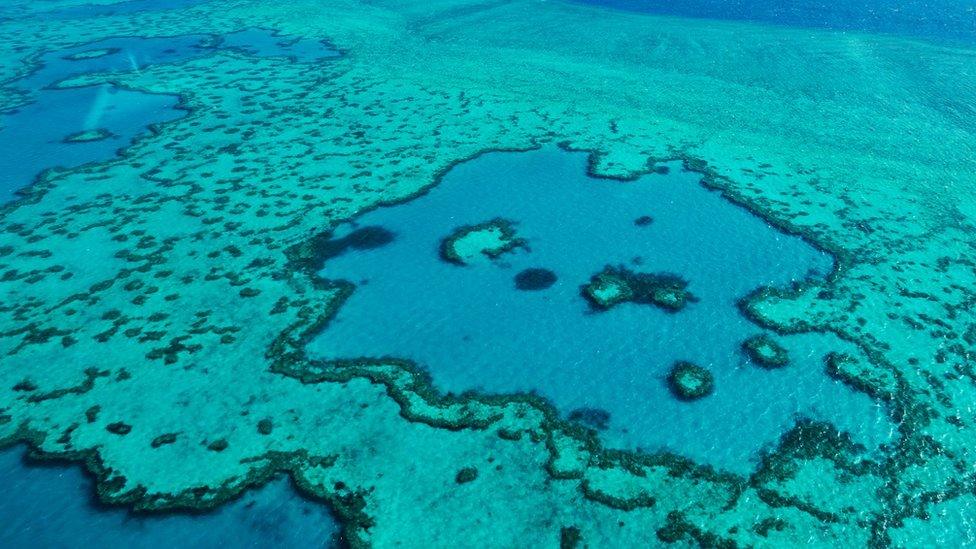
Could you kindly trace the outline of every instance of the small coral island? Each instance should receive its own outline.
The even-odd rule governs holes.
[[[612,267],[608,265],[603,270],[592,277],[589,283],[580,288],[583,295],[596,309],[606,310],[624,302],[655,305],[669,312],[677,312],[685,308],[687,304],[698,300],[687,290],[688,282],[679,276],[668,273],[636,273],[623,266]]]
[[[63,59],[70,61],[78,61],[96,59],[119,53],[121,50],[118,48],[101,48],[97,49],[91,49],[64,56]]]
[[[441,242],[440,251],[441,258],[445,261],[459,265],[466,265],[476,262],[481,258],[496,259],[502,255],[520,247],[526,247],[526,241],[516,236],[513,222],[500,218],[496,218],[489,221],[475,225],[462,226],[457,228]]]
[[[84,143],[104,140],[114,136],[110,131],[102,128],[98,129],[90,130],[86,130],[74,133],[67,136],[63,139],[63,143]]]
[[[789,361],[788,352],[768,335],[763,334],[761,335],[753,336],[742,343],[742,348],[753,363],[763,368],[770,369],[779,368],[788,365]]]
[[[681,400],[689,401],[699,399],[708,395],[714,390],[714,376],[706,369],[690,362],[680,361],[674,364],[668,376],[669,387],[674,395]]]

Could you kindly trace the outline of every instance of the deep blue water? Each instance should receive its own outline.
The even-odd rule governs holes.
[[[844,1],[826,0],[568,0],[575,2],[624,10],[686,17],[753,21],[787,26],[900,34],[927,38],[971,41],[976,40],[976,4],[969,0],[848,0]]]
[[[39,93],[38,101],[2,117],[0,129],[0,149],[14,153],[0,155],[0,201],[13,200],[15,191],[28,186],[41,169],[55,167],[74,167],[90,162],[109,159],[138,136],[145,133],[149,124],[175,119],[183,114],[174,108],[179,100],[174,96],[148,94],[119,89],[109,85],[65,90],[46,90]],[[80,130],[108,129],[114,136],[104,140],[84,143],[64,143],[64,138]]]
[[[259,489],[247,492],[240,498],[211,512],[200,514],[134,514],[122,508],[105,506],[95,501],[93,482],[78,466],[57,464],[25,465],[23,446],[0,452],[0,483],[4,488],[4,497],[0,498],[0,547],[116,547],[139,548],[182,547],[255,547],[318,548],[336,546],[337,524],[325,506],[304,500],[296,494],[287,478],[280,478]]]
[[[219,37],[215,45],[202,35],[155,38],[125,37],[108,39],[45,54],[40,68],[15,84],[22,89],[39,90],[36,101],[13,111],[0,114],[0,150],[16,152],[0,156],[0,203],[13,199],[15,191],[28,186],[42,169],[57,167],[69,168],[96,161],[108,160],[134,139],[147,132],[149,125],[168,121],[182,116],[186,111],[177,110],[178,98],[174,96],[149,94],[121,89],[109,85],[69,89],[51,89],[52,85],[73,75],[112,71],[136,71],[154,64],[182,61],[211,53],[215,47],[234,49],[250,55],[266,57],[288,57],[301,62],[312,62],[339,55],[330,45],[318,41],[277,36],[273,31],[262,29],[247,29]],[[65,143],[64,138],[79,131],[107,129],[113,137],[99,141],[80,143]],[[91,59],[69,59],[71,55],[103,49],[114,53]]]
[[[209,53],[213,50],[207,47],[207,35],[186,35],[161,38],[118,37],[101,40],[61,50],[48,52],[41,57],[41,68],[15,83],[18,87],[26,89],[38,89],[48,86],[73,75],[102,72],[138,70],[154,64],[181,61]],[[101,49],[119,50],[112,54],[90,59],[69,60],[65,57]]]
[[[429,194],[402,205],[378,209],[337,230],[336,239],[362,227],[381,227],[396,234],[391,243],[374,249],[347,248],[342,255],[326,260],[321,276],[351,281],[358,286],[327,329],[310,344],[310,353],[327,358],[396,356],[413,359],[429,369],[438,388],[459,392],[470,388],[489,392],[538,391],[565,412],[582,407],[600,408],[611,413],[611,427],[605,436],[615,445],[650,449],[665,448],[730,469],[747,472],[758,449],[777,440],[798,414],[830,420],[872,448],[888,438],[890,427],[883,413],[870,400],[825,376],[823,354],[844,344],[822,335],[806,335],[780,338],[795,358],[793,364],[780,371],[766,371],[748,363],[738,347],[744,339],[762,331],[740,315],[735,301],[761,285],[778,285],[830,271],[832,259],[797,238],[778,232],[763,221],[701,186],[697,175],[673,166],[670,175],[648,175],[632,183],[586,177],[586,155],[547,148],[529,153],[491,153],[456,167]],[[673,315],[645,305],[623,304],[607,312],[593,313],[578,289],[607,264],[626,264],[641,272],[669,271],[683,276],[700,301]],[[517,251],[494,263],[459,267],[439,259],[438,244],[457,226],[481,223],[497,216],[516,221],[519,235],[528,239],[531,252]],[[664,378],[675,360],[691,360],[712,370],[716,379],[715,394],[696,402],[680,402],[671,396]],[[525,268],[546,268],[555,272],[559,280],[549,289],[531,292],[517,290],[512,278]],[[637,226],[633,221],[647,214],[655,220],[648,226]]]

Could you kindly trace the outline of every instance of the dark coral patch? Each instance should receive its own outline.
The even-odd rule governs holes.
[[[634,224],[639,227],[643,227],[648,226],[653,223],[653,218],[648,215],[644,215],[634,220]]]
[[[382,227],[376,226],[370,226],[357,229],[342,239],[347,247],[359,250],[366,250],[380,248],[392,242],[395,237],[394,233]]]
[[[584,407],[573,410],[569,415],[569,420],[581,423],[589,427],[599,430],[605,430],[609,425],[611,415],[608,411],[598,408],[592,408]]]
[[[380,226],[370,226],[360,228],[341,238],[333,238],[332,233],[325,233],[319,234],[289,249],[287,254],[292,262],[305,267],[312,271],[320,270],[326,260],[342,255],[351,249],[360,251],[379,248],[394,241],[396,234]]]
[[[110,424],[106,426],[106,431],[118,435],[125,435],[132,431],[132,427],[124,422],[118,421]]]
[[[455,480],[457,484],[463,484],[468,483],[473,481],[477,478],[478,474],[478,470],[474,467],[464,467],[458,471]]]
[[[582,536],[578,527],[572,526],[560,528],[560,549],[577,549],[582,544]]]
[[[165,433],[154,438],[151,442],[151,447],[155,449],[165,445],[172,444],[176,442],[177,438],[177,433]]]
[[[219,439],[210,443],[207,447],[210,450],[216,452],[221,452],[225,450],[230,446],[226,439]]]
[[[553,271],[542,268],[528,268],[518,273],[514,278],[516,288],[525,291],[535,291],[547,289],[557,282],[557,276]]]

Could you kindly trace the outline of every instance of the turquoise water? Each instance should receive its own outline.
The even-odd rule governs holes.
[[[86,547],[130,547],[134,548],[183,547],[255,547],[321,548],[337,546],[338,527],[325,506],[298,498],[288,479],[280,478],[212,512],[193,514],[136,514],[119,507],[108,507],[95,501],[93,482],[77,466],[37,462],[28,459],[22,446],[0,452],[0,480],[6,491],[0,503],[0,547],[61,547],[76,546],[82,538]]]
[[[181,14],[209,0],[139,0],[71,6],[69,0],[12,0],[0,9],[0,26],[32,13],[30,41],[1,35],[6,105],[30,91],[29,101],[0,116],[0,285],[0,340],[25,342],[0,359],[0,433],[45,438],[45,448],[95,450],[120,469],[165,479],[165,488],[200,489],[195,480],[172,474],[162,456],[180,456],[227,487],[279,450],[310,490],[331,499],[351,532],[399,542],[431,539],[466,546],[452,526],[478,541],[524,536],[523,546],[553,546],[575,524],[589,547],[653,545],[678,528],[689,546],[727,537],[743,546],[888,546],[973,545],[970,358],[976,356],[972,260],[965,252],[974,206],[963,191],[971,125],[976,5],[963,0],[675,0],[438,1],[430,5],[390,0],[283,2],[213,0],[205,13]],[[283,475],[210,512],[138,513],[96,502],[93,481],[75,464],[34,463],[17,445],[0,453],[0,547],[331,547],[344,545],[327,505],[302,497]],[[530,417],[504,417],[483,430],[455,427],[453,409],[413,410],[396,397],[427,389],[378,367],[350,381],[293,379],[319,366],[274,346],[332,302],[281,251],[349,215],[332,233],[319,277],[350,282],[355,289],[306,349],[314,359],[407,358],[429,373],[434,391],[539,395],[565,418],[593,427],[607,447],[671,452],[742,475],[730,481],[671,463],[652,472],[590,446],[565,452],[545,445],[569,434]],[[775,210],[847,254],[844,271],[824,289],[771,304],[771,322],[792,316],[835,330],[861,347],[829,334],[778,335],[747,320],[736,303],[758,288],[826,278],[836,259],[710,190],[678,162],[664,163],[632,182],[589,177],[587,155],[548,144],[553,135],[604,150],[634,169],[649,151],[674,150],[708,161],[732,188],[776,198]],[[581,286],[608,265],[681,276],[696,299],[678,313],[629,302],[599,312],[581,295]],[[456,228],[507,219],[527,245],[465,266],[443,260],[441,244]],[[128,176],[104,197],[97,179],[69,173],[57,183],[79,189],[12,205],[41,173],[95,162],[160,166],[154,179]],[[77,74],[142,73],[173,94],[190,91],[204,104],[190,121],[178,95],[151,94],[110,84],[59,90],[58,83]],[[667,374],[676,361],[693,361],[714,375],[715,392],[696,401],[681,401],[668,389]],[[784,369],[762,369],[743,354],[741,342],[764,332],[786,348],[792,360]],[[373,209],[379,197],[402,196],[429,183],[433,168],[473,150],[522,146],[548,142],[529,152],[492,152],[459,163],[415,198]],[[850,377],[884,396],[874,400],[825,374],[824,355],[840,350],[863,358]],[[825,420],[867,448],[863,455],[817,432],[811,439],[782,437],[802,418]],[[80,386],[81,370],[101,356],[118,371]],[[157,449],[146,432],[171,427],[180,442]],[[146,39],[87,22],[145,25]],[[125,156],[125,147],[146,136],[168,144]],[[132,394],[128,380],[181,393]],[[580,23],[607,17],[605,40]],[[676,16],[662,32],[644,31],[663,20],[638,14]],[[90,283],[100,268],[126,283]],[[196,131],[193,149],[168,139]],[[505,440],[512,424],[528,433],[518,443]],[[117,418],[135,425],[130,434],[108,428]],[[68,138],[97,130],[101,138],[75,143]],[[18,68],[34,61],[36,71],[12,81]],[[266,388],[237,373],[260,371]],[[542,465],[557,455],[580,463]]]
[[[327,328],[309,347],[313,355],[331,359],[391,356],[410,358],[429,369],[438,388],[458,392],[471,389],[493,393],[538,392],[567,413],[578,408],[598,408],[610,413],[609,441],[615,445],[652,450],[664,448],[738,472],[750,472],[759,448],[776,441],[797,415],[830,420],[872,449],[887,439],[891,429],[880,407],[824,375],[823,355],[839,342],[825,336],[809,335],[781,338],[795,360],[788,368],[771,372],[749,364],[738,348],[743,340],[762,331],[739,314],[736,301],[762,285],[784,286],[807,277],[825,277],[833,260],[797,238],[785,235],[699,184],[700,176],[671,163],[666,174],[651,174],[631,183],[586,177],[587,155],[549,148],[527,153],[491,153],[455,167],[431,192],[406,204],[378,209],[337,230],[336,241],[365,228],[380,228],[394,234],[386,245],[337,246],[336,256],[326,260],[321,276],[355,283],[356,289]],[[675,315],[643,305],[624,304],[605,312],[594,312],[580,294],[580,286],[607,264],[624,264],[637,271],[677,273],[689,281],[688,290],[700,299]],[[530,251],[518,250],[492,263],[458,267],[439,258],[438,243],[458,226],[476,224],[498,217],[515,221],[518,236],[527,239]],[[693,404],[676,400],[665,385],[666,374],[676,360],[689,360],[709,368],[716,377],[716,393]],[[517,290],[513,277],[526,268],[544,268],[555,272],[558,281],[548,289],[530,292]],[[634,222],[644,215],[654,219],[648,226]]]

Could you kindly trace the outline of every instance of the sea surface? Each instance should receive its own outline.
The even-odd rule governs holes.
[[[530,394],[552,405],[561,418],[586,422],[606,448],[675,454],[747,479],[798,421],[827,422],[850,436],[865,458],[889,466],[901,432],[885,404],[827,374],[824,365],[829,352],[876,356],[891,348],[879,338],[858,346],[859,328],[879,318],[912,326],[914,338],[944,338],[950,351],[976,335],[976,319],[963,328],[914,328],[930,318],[969,319],[966,299],[880,314],[880,298],[852,299],[843,316],[865,315],[856,329],[779,334],[748,319],[740,301],[760,288],[786,289],[829,280],[842,260],[709,186],[679,160],[660,162],[633,179],[597,177],[591,156],[549,139],[533,139],[539,147],[522,151],[491,151],[457,162],[431,186],[393,203],[356,210],[327,233],[332,245],[317,277],[350,283],[354,290],[304,348],[312,358],[333,361],[390,357],[412,361],[441,393]],[[0,212],[12,211],[45,174],[128,160],[126,148],[190,114],[181,96],[127,88],[110,78],[98,85],[74,87],[61,84],[74,76],[104,73],[124,75],[228,52],[245,59],[234,74],[247,73],[250,58],[313,67],[345,55],[331,41],[286,33],[316,16],[318,34],[327,34],[329,12],[304,5],[281,30],[262,24],[281,15],[233,19],[233,31],[211,31],[197,20],[192,32],[104,33],[52,46],[29,60],[12,50],[0,54],[31,64],[31,71],[0,83],[27,99],[0,113]],[[0,547],[342,547],[339,524],[329,506],[301,496],[285,473],[212,511],[137,512],[97,501],[93,479],[76,463],[36,460],[20,441],[0,452]],[[593,7],[593,13],[690,19],[719,28],[734,24],[738,43],[765,31],[835,32],[853,46],[840,57],[851,64],[877,62],[904,76],[897,88],[908,96],[930,84],[976,74],[976,57],[955,58],[924,75],[858,44],[869,36],[923,43],[919,64],[940,51],[967,51],[976,43],[976,4],[963,0],[551,0],[539,3]],[[368,154],[384,158],[414,154],[361,119],[355,110],[380,111],[389,104],[451,100],[461,95],[466,115],[484,108],[484,121],[521,100],[523,80],[512,78],[513,98],[498,100],[478,83],[459,93],[403,85],[428,62],[421,54],[396,59],[387,82],[337,70],[322,77],[289,107],[291,116],[309,124],[305,101],[335,101],[326,116],[355,131],[332,139],[337,150],[315,155],[313,179],[353,155],[338,184],[321,186],[325,204],[331,192],[367,195],[355,179],[375,176],[348,143],[369,142]],[[965,392],[951,393],[944,384],[971,376],[971,364],[929,375],[933,397],[959,413],[931,413],[946,424],[937,441],[917,452],[950,455],[943,467],[883,473],[885,481],[913,474],[920,508],[947,497],[946,505],[891,522],[917,529],[891,536],[896,546],[975,546],[971,499],[956,488],[973,480],[948,459],[968,459],[944,450],[970,421]],[[446,51],[462,89],[488,60],[464,50],[476,32],[454,39],[450,29],[469,25],[467,17],[499,7],[491,2],[439,12],[433,23],[416,16],[424,5],[410,7],[410,25],[384,15],[374,28],[368,19],[396,2],[362,3],[363,21],[346,22],[343,30],[394,36],[405,52],[424,39]],[[584,299],[581,287],[608,265],[681,277],[695,299],[679,312],[631,302],[600,311]],[[0,23],[24,16],[46,21],[114,20],[160,12],[181,15],[209,0],[135,0],[95,2],[41,0],[0,9]],[[454,230],[500,218],[509,222],[525,246],[465,266],[445,261],[440,248]],[[933,303],[966,287],[971,264],[947,244],[932,257],[913,257],[874,279],[935,263],[941,270],[930,288],[925,273],[911,275],[918,286],[897,286],[905,300],[921,296]],[[953,244],[972,232],[963,206],[930,191],[893,201],[911,210],[845,225],[878,240],[888,235],[884,223],[911,223],[917,210],[934,209],[958,231]],[[270,169],[267,175],[240,177],[249,198],[268,189],[273,209],[203,218],[214,233],[238,215],[302,217],[288,208],[297,194]],[[969,88],[961,90],[959,103],[932,95],[927,118],[905,123],[905,136],[946,124],[958,135],[973,137]],[[714,393],[693,402],[675,398],[667,374],[681,360],[701,366],[714,375]],[[253,154],[285,157],[300,167],[313,153],[298,125],[285,124],[276,141]],[[769,335],[789,352],[789,365],[766,369],[748,359],[741,344],[756,335]],[[910,239],[845,258],[881,264],[887,255],[939,232],[921,221]],[[819,208],[842,216],[876,200],[857,190]],[[819,186],[820,155],[782,167]],[[539,64],[571,71],[604,69],[583,55],[570,64],[559,53]],[[518,286],[517,277],[531,268],[552,272],[555,282],[533,290]],[[822,522],[863,529],[887,508]],[[30,306],[0,299],[0,306],[35,331]],[[329,87],[339,82],[381,105],[337,99]],[[790,114],[818,117],[812,86]],[[774,102],[777,93],[758,76],[752,89],[756,103]],[[736,142],[735,114],[714,122],[725,139]],[[247,75],[240,87],[272,90],[279,82]],[[418,179],[416,166],[394,171],[390,186]],[[154,184],[146,177],[126,182],[128,194],[136,195]],[[921,372],[930,365],[908,351],[897,357]],[[382,57],[368,48],[348,53],[360,64]],[[0,403],[0,416],[27,402],[19,396]],[[0,337],[19,337],[28,330],[1,325]],[[613,96],[617,74],[608,69],[604,91]],[[874,113],[851,113],[857,124],[872,125]],[[445,483],[453,489],[474,480],[452,475]],[[831,95],[829,108],[843,108],[845,95]],[[242,247],[267,244],[256,237],[234,242]],[[437,130],[436,150],[454,138]],[[313,224],[318,231],[333,225],[324,215]],[[675,143],[675,159],[695,141]],[[879,157],[892,153],[883,143],[870,153]],[[905,159],[911,177],[926,171]],[[14,281],[20,275],[12,264],[2,275]],[[945,266],[959,257],[965,274]],[[225,307],[220,296],[209,296],[208,306]],[[860,495],[885,492],[868,483]],[[695,125],[675,114],[675,127]],[[253,290],[227,286],[234,297]],[[681,47],[699,51],[691,35]],[[694,108],[712,114],[705,98]],[[155,361],[152,368],[186,368]],[[843,512],[859,513],[857,498]],[[386,471],[368,471],[377,484]],[[363,93],[388,84],[390,92]]]

